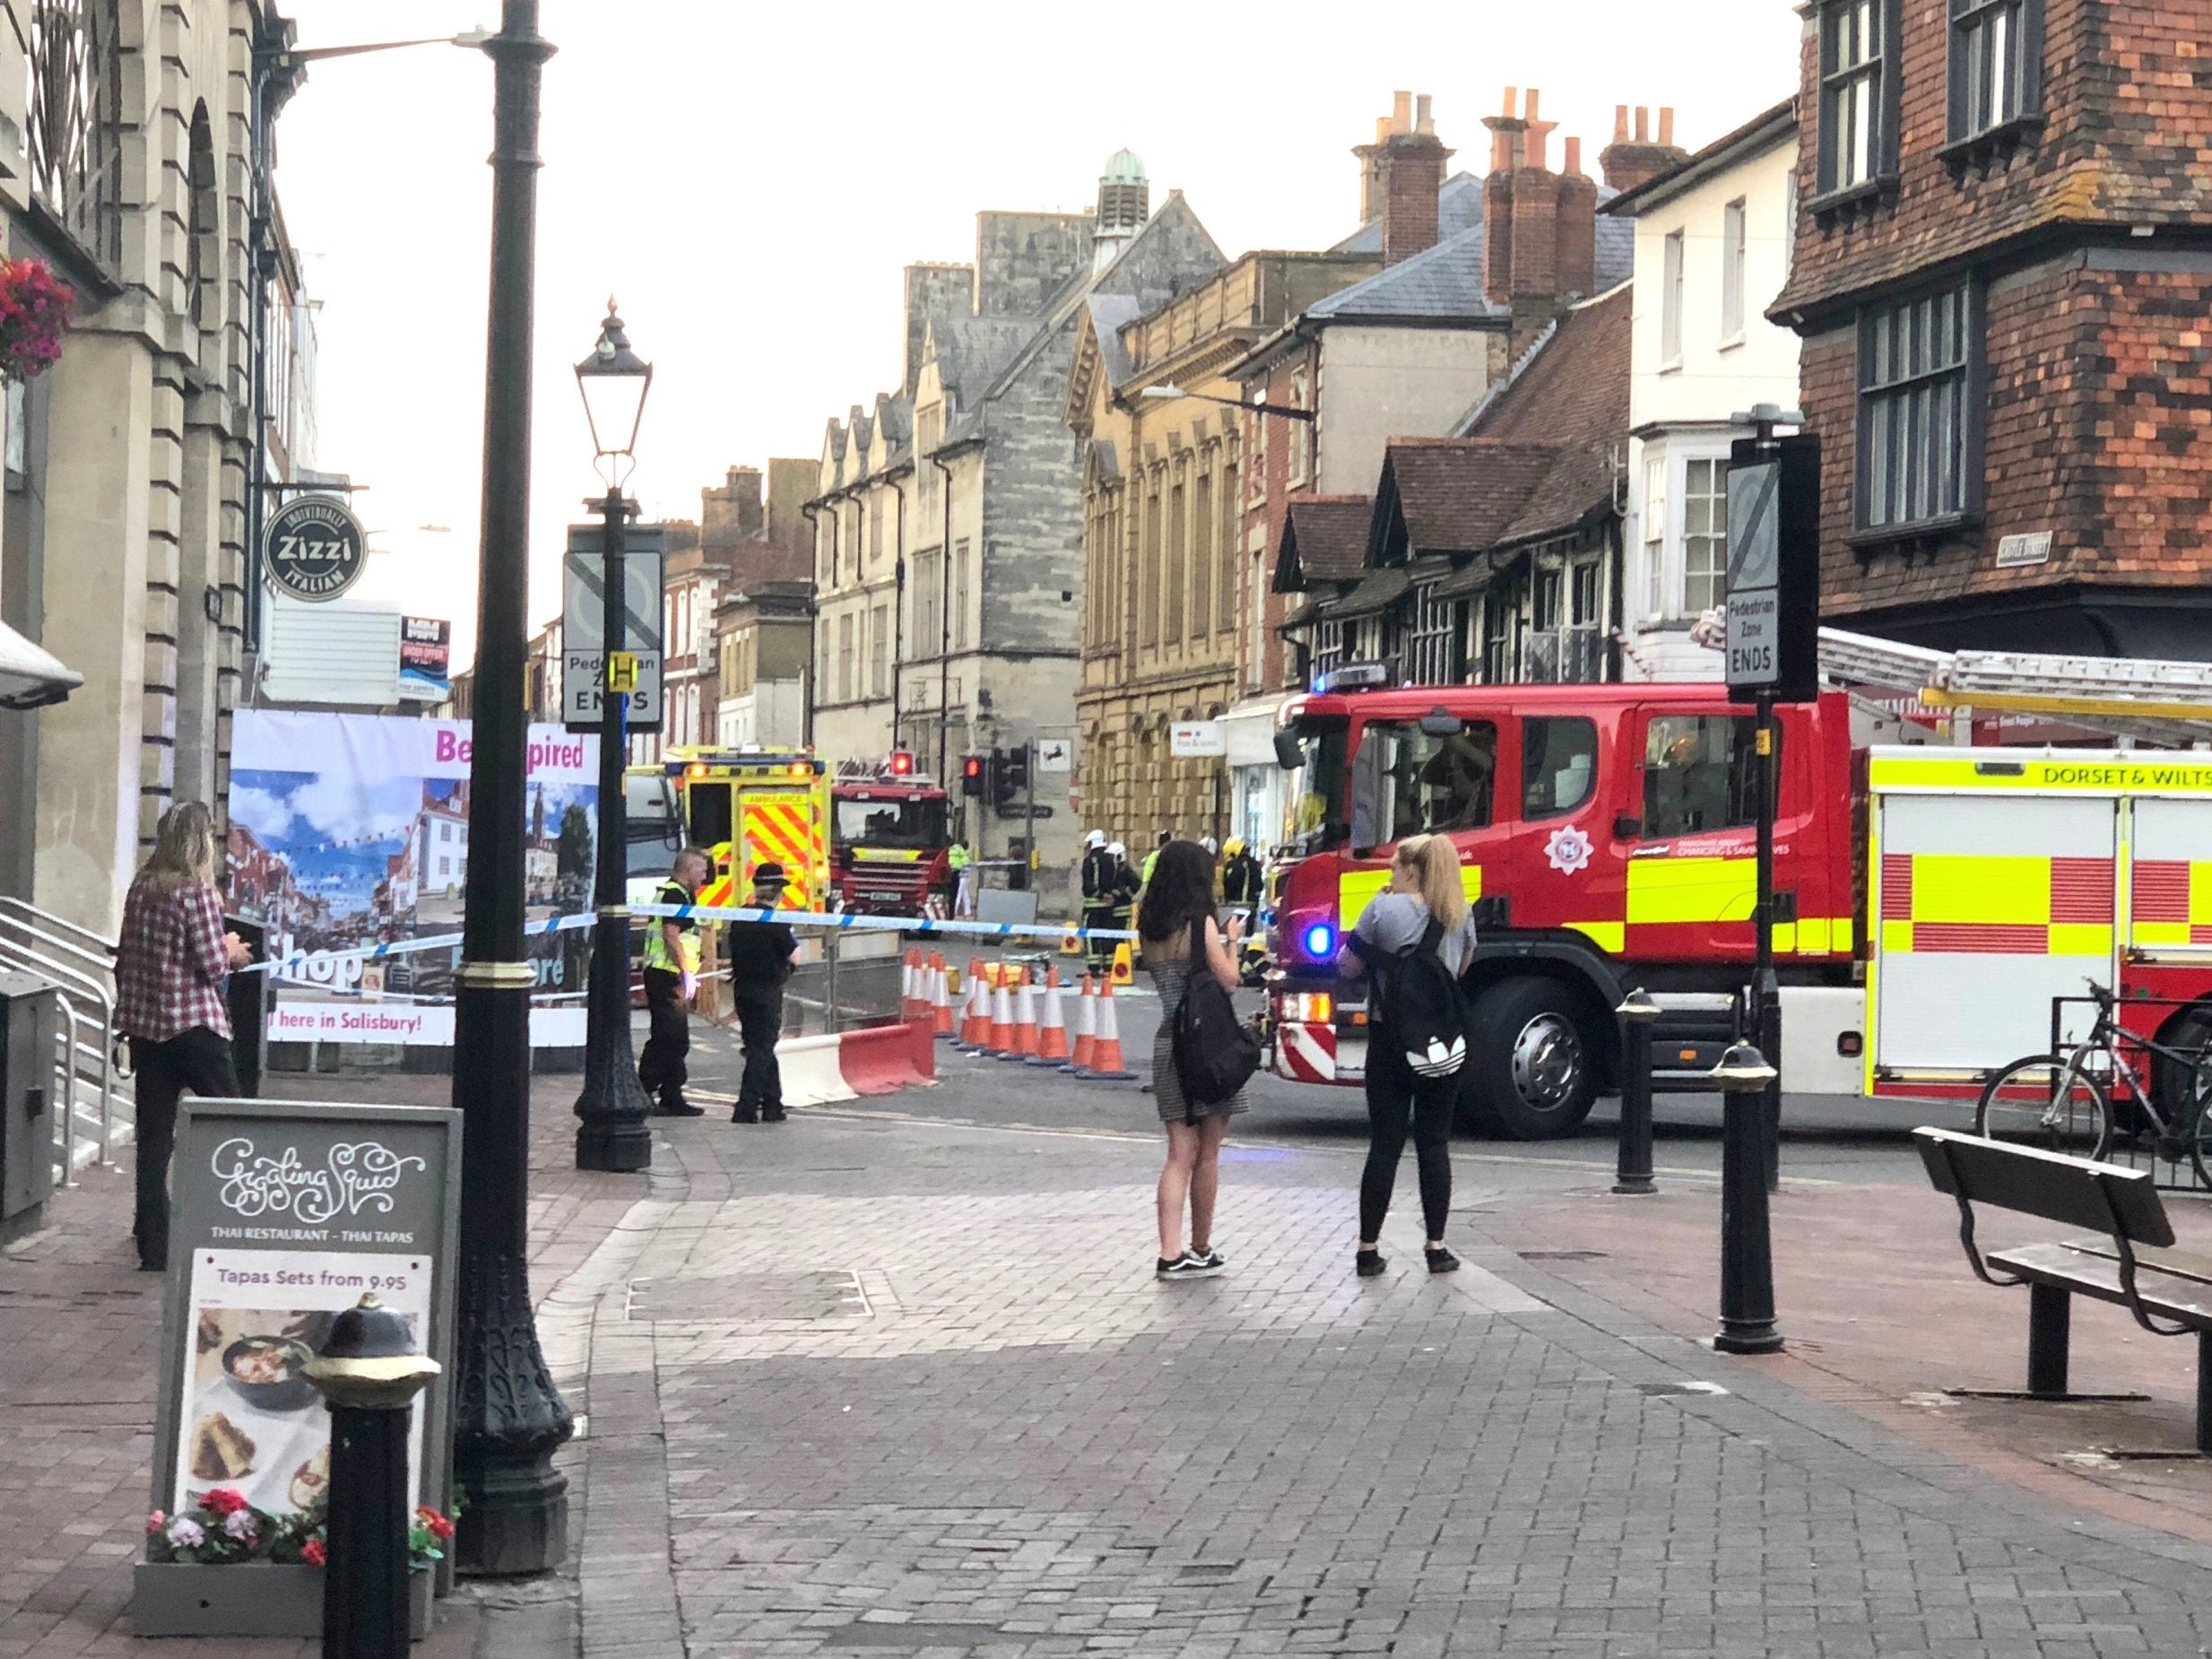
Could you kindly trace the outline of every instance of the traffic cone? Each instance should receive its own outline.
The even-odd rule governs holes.
[[[1038,1053],[1039,1035],[1035,988],[1026,969],[1019,979],[1014,995],[1015,1017],[1013,1048],[1003,1057],[1011,1060],[1026,1060]]]
[[[931,974],[931,1021],[933,1032],[938,1039],[950,1041],[955,1036],[955,1024],[949,987],[948,970],[941,953],[935,956]]]
[[[1077,1005],[1077,1024],[1071,1062],[1065,1069],[1080,1073],[1092,1064],[1096,1043],[1096,999],[1093,977],[1087,972],[1083,977]]]
[[[928,1003],[924,977],[923,955],[919,947],[909,947],[906,953],[902,979],[902,1019],[906,1021],[927,1017]]]
[[[1013,1009],[1010,988],[1002,977],[993,995],[985,1051],[996,1057],[1003,1057],[1012,1052],[1014,1044]]]
[[[1136,1074],[1124,1067],[1115,1009],[1109,978],[1097,1007],[1097,1029],[1091,1067],[1081,1075],[1097,1081],[1131,1081]]]
[[[973,960],[970,964],[968,996],[960,1038],[960,1047],[971,1053],[984,1053],[989,1047],[991,990],[985,965],[980,960]]]
[[[1133,986],[1133,965],[1130,944],[1126,940],[1116,943],[1112,961],[1109,982],[1110,986]]]
[[[1034,1065],[1063,1068],[1071,1057],[1067,1030],[1063,1015],[1061,987],[1056,968],[1048,968],[1046,982],[1041,993],[1042,1006],[1037,1029],[1037,1047],[1028,1063]]]

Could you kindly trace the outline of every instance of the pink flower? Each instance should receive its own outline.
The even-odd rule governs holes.
[[[164,1512],[157,1509],[150,1514],[145,1524],[145,1530],[148,1535],[154,1535],[162,1533],[169,1524],[168,1518]]]
[[[232,1539],[250,1546],[257,1541],[257,1531],[253,1515],[248,1511],[241,1509],[229,1513],[223,1523],[223,1532]]]
[[[167,1531],[168,1541],[173,1547],[181,1549],[196,1547],[205,1542],[205,1532],[198,1523],[187,1516],[179,1516],[169,1523]]]
[[[308,1539],[301,1549],[301,1560],[311,1567],[320,1568],[326,1566],[327,1553],[324,1542],[318,1538]]]

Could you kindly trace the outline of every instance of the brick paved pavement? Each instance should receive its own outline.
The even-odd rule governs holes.
[[[1545,1164],[1466,1163],[1455,1222],[1470,1270],[1439,1281],[1420,1272],[1407,1170],[1382,1281],[1349,1275],[1356,1159],[1349,1148],[1233,1147],[1219,1234],[1233,1268],[1219,1281],[1161,1287],[1149,1274],[1153,1142],[1133,1095],[1130,1134],[1036,1133],[820,1112],[777,1128],[707,1120],[669,1125],[651,1178],[568,1175],[567,1087],[537,1132],[542,1323],[587,1431],[570,1458],[579,1559],[567,1576],[450,1601],[429,1655],[708,1659],[782,1655],[1343,1654],[1978,1659],[2201,1653],[2212,1549],[1994,1480],[1788,1384],[1790,1361],[1727,1361],[1661,1327],[1625,1285],[1575,1284],[1505,1246],[1531,1247],[1515,1204],[1558,1195],[1574,1176]],[[151,1284],[127,1273],[111,1194],[91,1184],[54,1229],[0,1267],[0,1462],[19,1514],[57,1483],[31,1471],[58,1456],[83,1530],[0,1571],[0,1656],[134,1651],[117,1618],[143,1487]],[[273,1659],[292,1645],[207,1644],[204,1651]]]

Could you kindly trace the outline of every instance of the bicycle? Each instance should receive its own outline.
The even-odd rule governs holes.
[[[2113,1097],[2116,1090],[2139,1114],[2158,1157],[2177,1162],[2187,1156],[2205,1186],[2212,1187],[2212,1029],[2201,1017],[2190,1025],[2208,1040],[2194,1048],[2177,1047],[2121,1029],[2117,1020],[2120,1001],[2107,987],[2086,979],[2098,1012],[2088,1035],[2059,1053],[2030,1056],[2013,1062],[1988,1079],[1976,1103],[1975,1134],[2092,1160],[2105,1160],[2114,1141]],[[2168,1084],[2178,1084],[2187,1094],[2171,1111],[2161,1108],[2156,1077],[2147,1074],[2162,1061]],[[2149,1065],[2139,1065],[2131,1055],[2149,1057]]]

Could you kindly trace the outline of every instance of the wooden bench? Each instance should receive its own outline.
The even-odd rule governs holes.
[[[2175,1250],[2173,1229],[2149,1173],[1925,1126],[1913,1133],[1932,1185],[1958,1203],[1961,1243],[1975,1275],[1991,1286],[2029,1286],[2028,1397],[2073,1399],[2068,1390],[2070,1299],[2078,1294],[2126,1307],[2143,1329],[2159,1335],[2196,1334],[2198,1345],[2195,1446],[2198,1455],[2212,1455],[2212,1258]],[[2095,1236],[1984,1254],[1975,1241],[1974,1204],[2001,1209],[2094,1232]]]

